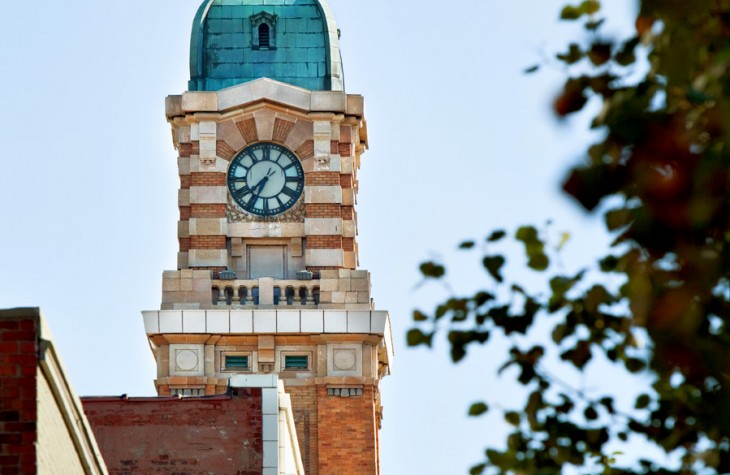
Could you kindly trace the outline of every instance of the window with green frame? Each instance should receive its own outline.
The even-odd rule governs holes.
[[[224,368],[226,371],[239,370],[249,370],[249,355],[224,355]]]
[[[284,370],[305,370],[309,368],[309,355],[285,355],[284,360]]]

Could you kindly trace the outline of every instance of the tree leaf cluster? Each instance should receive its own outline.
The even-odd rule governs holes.
[[[561,188],[589,213],[603,213],[606,229],[615,238],[612,252],[584,266],[606,278],[589,280],[585,270],[569,276],[554,268],[559,246],[551,247],[538,227],[525,225],[512,232],[497,230],[488,234],[482,259],[486,288],[471,295],[450,297],[430,312],[414,311],[414,327],[408,334],[409,346],[431,345],[435,336],[445,334],[455,363],[465,358],[473,345],[487,345],[497,337],[514,342],[499,371],[526,388],[523,406],[503,409],[504,420],[513,429],[502,447],[486,449],[483,462],[472,467],[471,474],[559,474],[570,465],[591,474],[730,474],[730,0],[638,0],[634,34],[624,39],[607,39],[600,34],[604,21],[598,0],[588,0],[562,8],[560,19],[583,23],[586,37],[573,40],[555,57],[568,72],[561,92],[552,103],[557,118],[581,112],[591,100],[603,106],[592,122],[602,138],[587,149],[583,160],[570,170]],[[636,374],[651,382],[636,395],[633,407],[618,409],[613,394],[587,394],[579,388],[567,388],[548,371],[547,353],[577,371],[585,371],[599,356],[629,374]],[[544,276],[548,294],[527,292],[522,281],[510,281],[505,272],[508,257],[494,249],[511,239],[523,248],[525,268]],[[613,451],[616,443],[641,440],[681,459],[679,464],[640,459],[627,462]],[[528,335],[539,319],[547,319],[552,330],[543,344],[528,344],[516,335]],[[446,265],[429,261],[421,266],[423,276],[433,280],[446,279]],[[470,406],[469,416],[485,415],[490,404],[487,400]],[[466,241],[459,247],[465,252],[476,252],[475,241]]]

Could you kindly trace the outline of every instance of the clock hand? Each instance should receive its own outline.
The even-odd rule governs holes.
[[[262,193],[262,192],[265,186],[268,181],[269,178],[270,177],[266,176],[260,180],[254,187],[253,190],[257,189],[259,190],[255,193],[259,195]]]

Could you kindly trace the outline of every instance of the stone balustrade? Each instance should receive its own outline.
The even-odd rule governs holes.
[[[368,271],[343,269],[320,271],[314,280],[278,279],[267,277],[255,279],[241,279],[235,278],[228,280],[208,270],[183,269],[176,271],[166,271],[163,275],[163,293],[162,310],[245,309],[262,308],[318,309],[373,310],[373,305],[370,294],[370,277]]]
[[[215,279],[211,281],[211,299],[214,306],[244,307],[249,306],[260,306],[303,307],[319,305],[320,301],[320,280],[280,280],[269,278],[261,278],[253,280],[225,280]]]

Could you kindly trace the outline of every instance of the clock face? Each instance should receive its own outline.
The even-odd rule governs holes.
[[[262,142],[247,147],[237,154],[231,163],[228,172],[227,181],[229,190],[236,203],[247,212],[262,216],[270,216],[282,213],[292,207],[298,200],[303,192],[304,184],[304,174],[299,159],[292,152],[280,145],[274,143]]]

